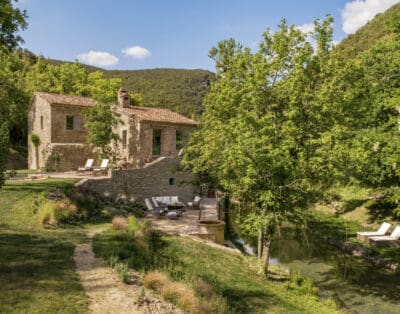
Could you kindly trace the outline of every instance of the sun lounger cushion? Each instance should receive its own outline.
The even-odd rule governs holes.
[[[391,224],[384,222],[377,231],[371,232],[357,232],[358,235],[367,236],[374,236],[385,235],[390,228],[391,226]]]

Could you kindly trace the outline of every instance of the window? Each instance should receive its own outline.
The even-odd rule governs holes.
[[[126,148],[127,144],[127,130],[123,130],[122,133],[122,147],[125,148]]]
[[[66,129],[69,130],[73,130],[74,128],[74,116],[66,116]]]
[[[169,185],[174,185],[175,183],[175,179],[173,178],[169,178]]]
[[[40,128],[43,129],[43,116],[40,116]]]

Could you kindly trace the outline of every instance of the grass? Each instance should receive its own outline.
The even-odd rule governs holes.
[[[305,289],[298,285],[288,285],[282,282],[283,279],[266,281],[263,277],[257,274],[258,267],[257,260],[253,257],[241,255],[214,248],[199,242],[186,238],[166,236],[161,237],[156,247],[150,251],[151,257],[143,255],[143,243],[136,241],[134,237],[128,236],[125,230],[110,230],[95,237],[94,242],[94,250],[97,255],[105,259],[113,255],[118,256],[121,262],[126,262],[135,269],[144,272],[161,272],[167,274],[171,281],[190,284],[200,279],[211,286],[216,295],[226,301],[232,313],[314,313],[336,313],[335,306],[331,300],[323,301],[319,300],[315,294],[309,293],[310,289]]]
[[[383,221],[390,222],[394,227],[400,223],[393,217],[393,213],[384,200],[372,197],[374,193],[373,189],[363,188],[356,184],[348,186],[338,186],[333,188],[330,192],[330,196],[326,202],[315,205],[315,214],[309,225],[311,230],[315,231],[318,230],[323,233],[334,239],[364,245],[370,255],[378,256],[397,263],[400,261],[400,247],[377,248],[357,241],[357,231],[375,231]]]
[[[64,188],[72,186],[75,181],[71,180],[39,180],[35,181],[7,181],[0,194],[0,313],[88,313],[88,299],[84,292],[75,269],[73,254],[75,245],[84,239],[84,229],[76,226],[66,226],[55,229],[44,229],[38,217],[38,199],[40,195],[56,188]]]

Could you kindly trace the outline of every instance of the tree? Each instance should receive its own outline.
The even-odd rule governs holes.
[[[399,106],[400,100],[400,48],[398,20],[388,21],[393,33],[383,38],[370,48],[352,59],[337,64],[335,73],[330,81],[327,81],[324,87],[324,93],[320,95],[321,101],[331,104],[328,114],[336,120],[330,136],[335,139],[333,143],[332,158],[345,183],[350,178],[375,189],[387,197],[387,201],[391,202],[396,215],[400,218],[400,208],[398,200],[400,199],[400,156]],[[341,56],[335,56],[338,60]]]
[[[265,273],[268,274],[269,247],[275,232],[283,221],[296,219],[314,198],[329,176],[329,159],[330,143],[327,134],[331,121],[324,116],[324,107],[315,96],[317,91],[329,74],[329,67],[324,65],[329,62],[329,50],[331,46],[332,20],[330,16],[324,21],[315,21],[315,30],[313,35],[317,42],[317,51],[315,52],[305,35],[293,26],[288,27],[284,19],[279,26],[279,31],[275,33],[265,32],[258,52],[252,54],[249,48],[244,48],[232,39],[220,42],[217,47],[211,50],[210,55],[216,62],[217,78],[205,100],[205,111],[201,121],[199,130],[194,133],[183,162],[196,173],[210,176],[218,185],[241,203],[244,213],[239,222],[240,226],[246,234],[259,236],[259,257],[265,260]]]
[[[85,113],[86,117],[86,121],[85,126],[88,131],[88,135],[87,140],[89,144],[91,144],[100,149],[100,158],[109,158],[112,152],[110,145],[113,141],[117,141],[119,138],[117,134],[113,133],[113,128],[119,124],[119,121],[117,113],[111,109],[109,105],[99,102],[93,107],[87,109]]]
[[[27,19],[26,10],[21,11],[20,9],[13,7],[11,0],[0,0],[0,47],[4,48],[5,47],[10,50],[15,49],[19,43],[23,43],[22,37],[15,34],[20,30],[24,30],[27,26],[26,17]]]
[[[41,141],[40,137],[36,134],[31,134],[30,139],[31,142],[35,148],[35,153],[36,165],[36,169],[39,169],[39,147],[41,143]]]

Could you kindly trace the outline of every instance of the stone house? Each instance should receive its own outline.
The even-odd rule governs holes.
[[[93,99],[85,97],[36,92],[31,102],[28,113],[28,169],[37,169],[46,168],[52,170],[56,168],[60,171],[76,170],[79,166],[83,166],[88,158],[97,158],[97,150],[87,143],[87,131],[84,127],[85,123],[84,110],[97,104]],[[141,168],[147,163],[159,157],[172,157],[177,156],[190,132],[197,126],[197,122],[167,109],[131,106],[128,91],[121,89],[118,92],[118,103],[111,108],[119,114],[120,124],[114,129],[114,133],[118,134],[120,139],[114,147],[119,157],[119,166],[126,169],[136,169]],[[36,134],[40,139],[40,145],[36,148],[30,139],[32,134]]]

